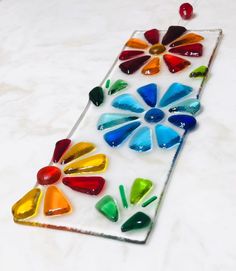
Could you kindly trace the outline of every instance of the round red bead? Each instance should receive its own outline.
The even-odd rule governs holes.
[[[54,166],[47,166],[40,169],[37,174],[37,180],[39,184],[44,185],[48,185],[52,184],[56,182],[60,179],[61,174],[61,170],[58,168]]]
[[[193,12],[193,8],[191,4],[187,3],[183,3],[180,7],[179,9],[179,13],[182,18],[186,20],[191,18]]]

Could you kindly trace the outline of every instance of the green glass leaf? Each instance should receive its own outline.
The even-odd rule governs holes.
[[[153,185],[152,181],[146,179],[138,178],[134,180],[134,182],[131,189],[130,198],[130,202],[131,204],[135,204],[139,202],[151,189]]]
[[[141,229],[149,226],[151,222],[151,220],[149,216],[142,212],[137,212],[126,221],[121,227],[121,231],[124,232],[130,231],[133,230]]]
[[[109,90],[108,94],[111,95],[112,95],[127,87],[128,85],[128,83],[123,80],[119,79],[120,80],[115,81],[114,85],[113,83]]]
[[[103,103],[104,99],[104,93],[102,88],[98,86],[94,88],[89,92],[89,98],[93,103],[95,106],[99,106]]]
[[[207,75],[208,69],[209,68],[205,66],[201,66],[197,68],[192,71],[189,76],[191,78],[203,78]]]
[[[97,202],[96,206],[95,206],[97,210],[101,213],[107,218],[112,221],[115,222],[118,220],[118,209],[117,205],[115,201],[110,195],[106,195]]]

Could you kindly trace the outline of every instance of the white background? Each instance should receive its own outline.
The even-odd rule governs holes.
[[[195,18],[186,24],[188,29],[223,28],[224,36],[211,70],[211,74],[201,99],[204,106],[203,113],[198,117],[199,129],[188,137],[176,167],[156,225],[147,245],[136,245],[77,234],[16,225],[12,222],[11,205],[34,184],[36,171],[49,162],[55,141],[67,135],[86,103],[88,91],[101,81],[125,41],[135,29],[146,29],[153,28],[166,29],[170,24],[179,24],[178,7],[182,1],[118,0],[76,0],[1,0],[0,5],[0,148],[1,161],[0,174],[1,179],[0,200],[0,270],[38,270],[42,271],[55,270],[113,270],[210,271],[236,271],[236,172],[235,168],[236,146],[236,120],[235,116],[236,104],[236,80],[235,73],[236,59],[235,44],[236,40],[235,21],[236,2],[215,0],[195,1]]]

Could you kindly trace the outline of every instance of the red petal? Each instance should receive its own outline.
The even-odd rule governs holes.
[[[181,46],[173,48],[170,49],[169,52],[174,53],[185,56],[194,57],[198,57],[202,56],[203,47],[202,44],[198,43],[194,44],[193,44]]]
[[[175,73],[179,71],[180,71],[186,67],[191,64],[190,62],[184,59],[173,55],[167,54],[166,53],[163,57],[165,62],[168,67],[168,68],[171,73]]]
[[[71,142],[71,140],[69,139],[63,139],[61,140],[56,143],[53,155],[52,161],[55,163],[57,163],[60,159],[64,153],[68,148]]]
[[[153,45],[154,44],[159,43],[159,31],[156,29],[152,29],[147,31],[144,33],[144,35],[147,41]]]
[[[125,60],[130,59],[134,57],[145,53],[143,51],[133,50],[126,50],[122,52],[121,53],[119,57],[120,60]]]

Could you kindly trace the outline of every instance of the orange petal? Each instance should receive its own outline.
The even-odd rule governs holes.
[[[154,57],[156,58],[151,59],[143,68],[141,72],[145,75],[152,75],[157,74],[160,70],[160,59],[158,57]]]
[[[49,186],[46,192],[44,203],[44,213],[46,216],[50,216],[59,215],[67,213],[71,211],[71,207],[69,202],[60,190],[55,186]]]
[[[171,47],[173,47],[185,44],[195,43],[200,41],[204,39],[205,38],[197,34],[193,33],[189,33],[185,35],[174,41],[170,46]]]
[[[130,38],[126,44],[127,48],[128,47],[139,49],[146,49],[148,46],[148,44],[144,41],[140,39],[136,38],[131,38],[131,40]]]

